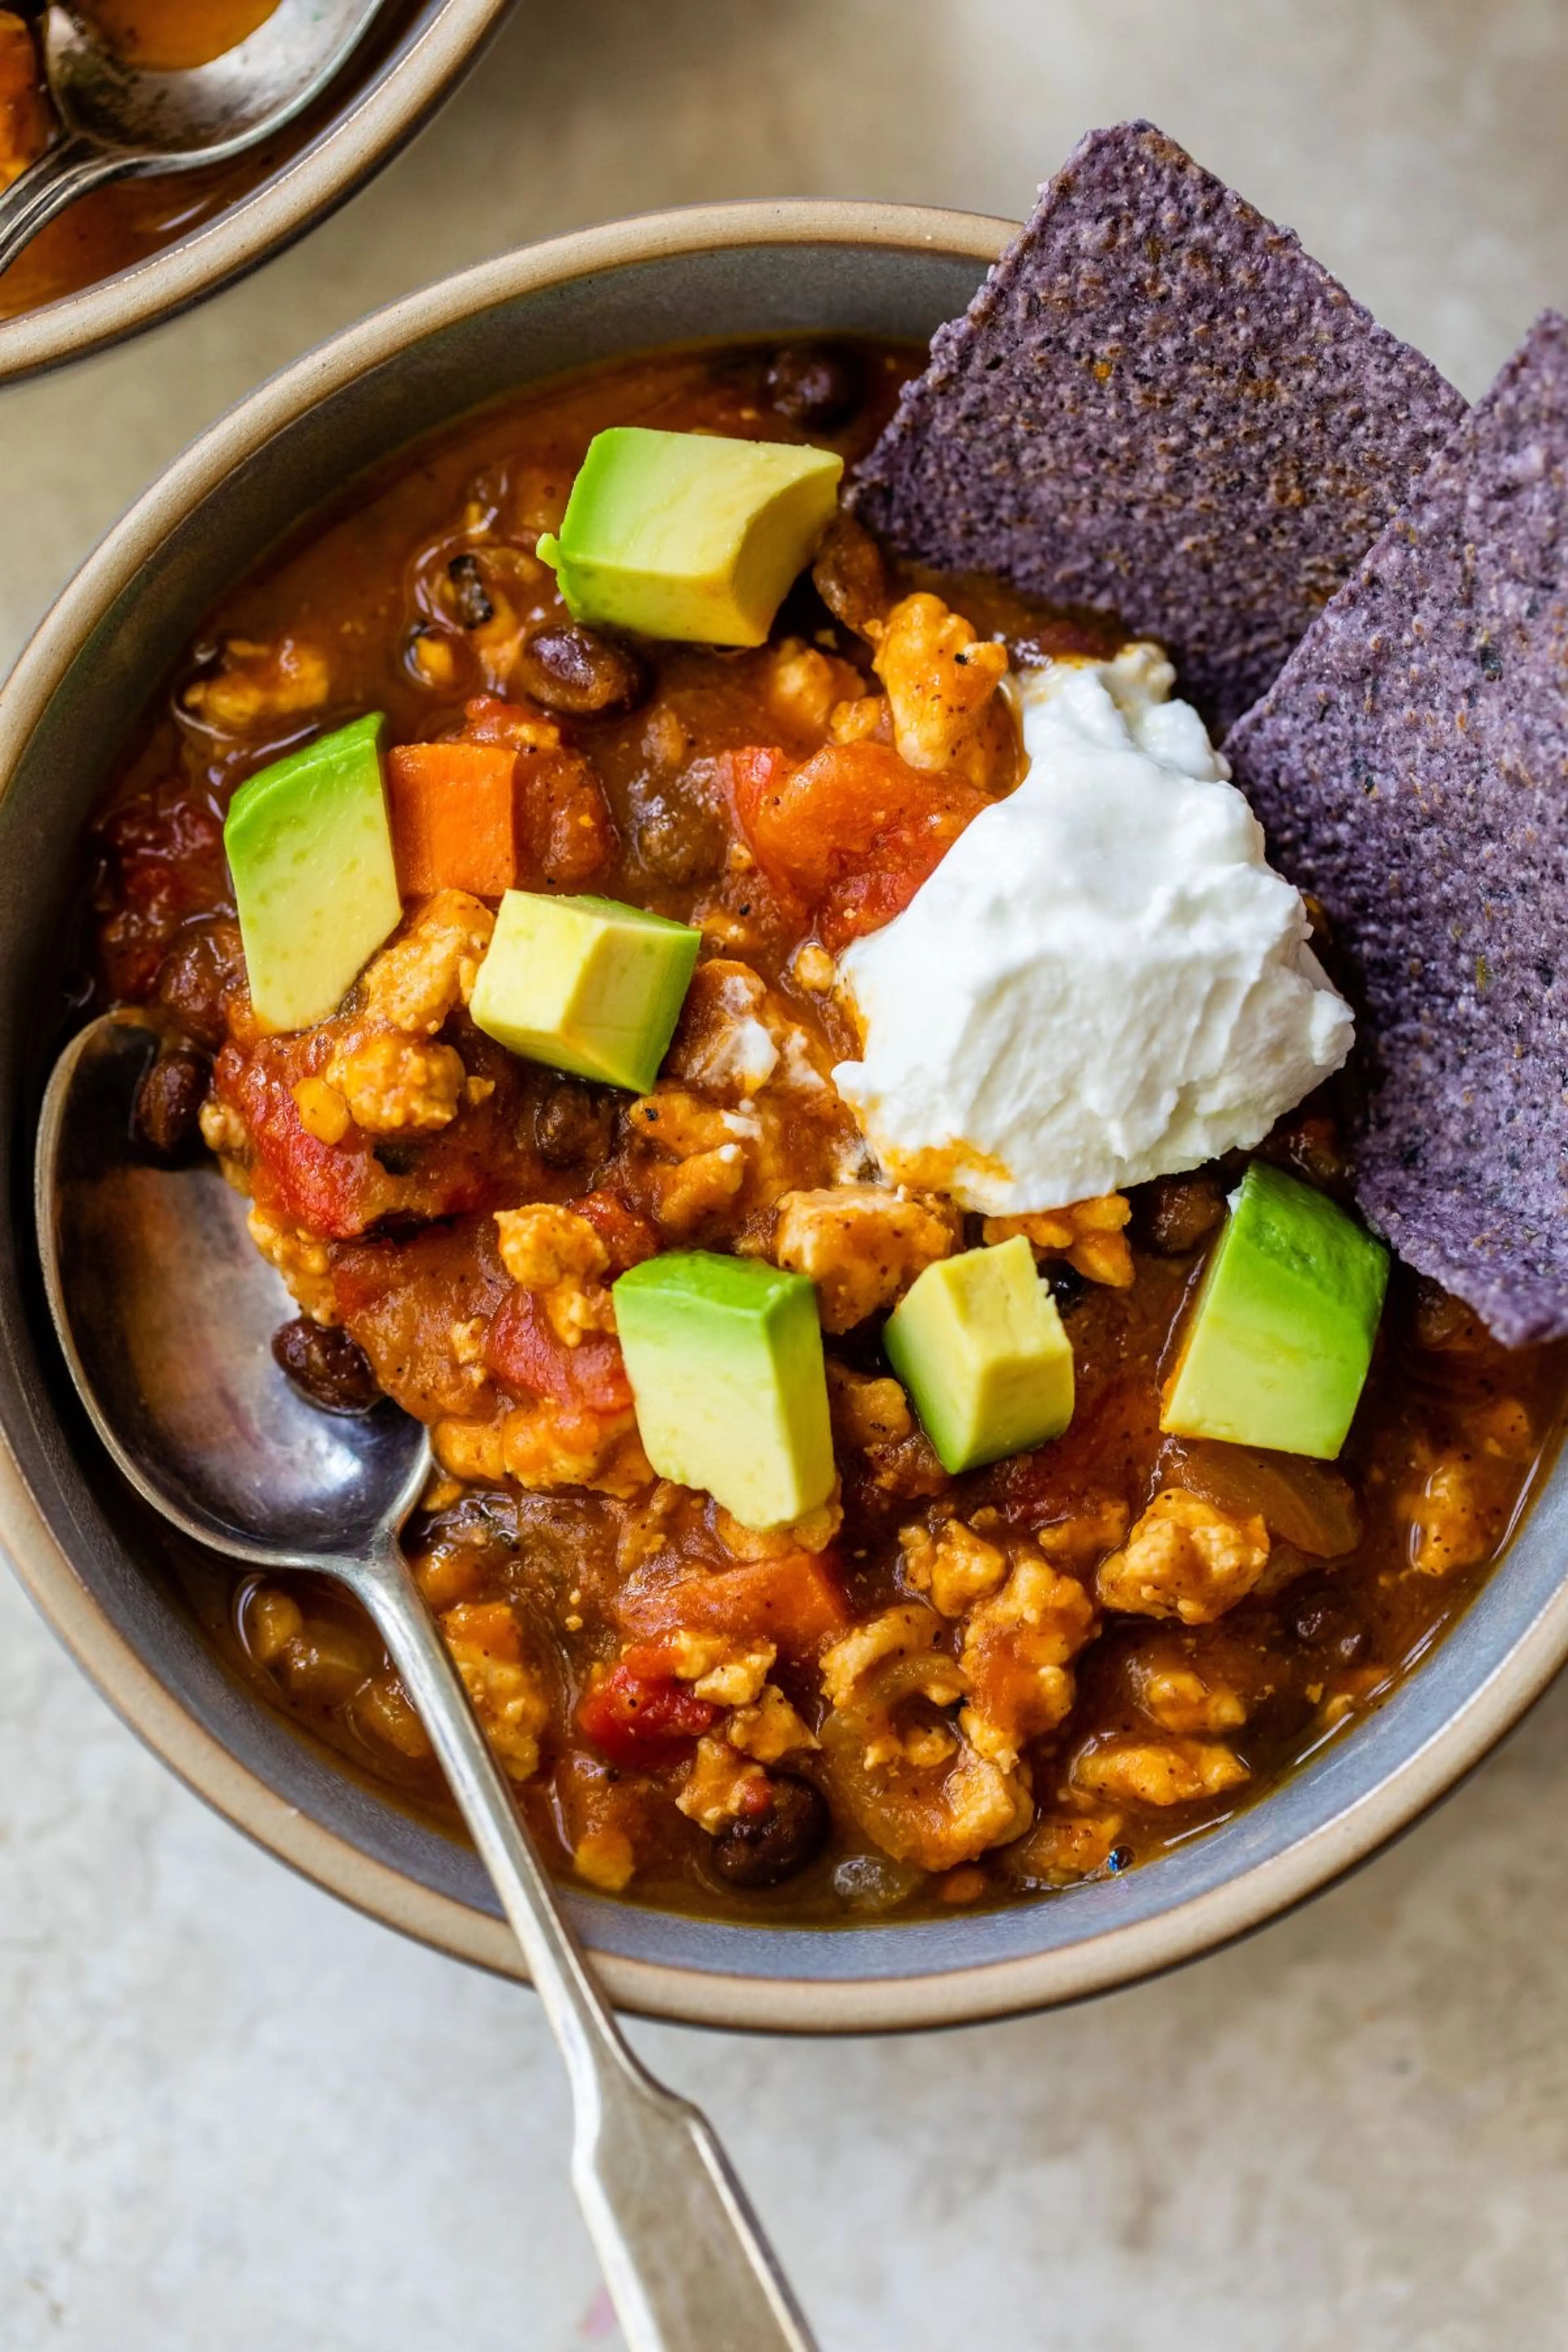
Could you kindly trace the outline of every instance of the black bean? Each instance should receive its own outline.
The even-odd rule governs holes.
[[[723,864],[725,853],[723,830],[715,815],[699,802],[652,795],[645,801],[633,830],[633,845],[642,864],[656,878],[685,887],[715,877]]]
[[[1352,1604],[1345,1594],[1331,1582],[1315,1580],[1297,1585],[1289,1596],[1288,1629],[1297,1643],[1306,1648],[1331,1651],[1343,1664],[1352,1663],[1367,1644],[1366,1630],[1357,1622]]]
[[[1137,1189],[1132,1197],[1134,1235],[1143,1245],[1163,1255],[1184,1255],[1196,1249],[1217,1228],[1225,1213],[1224,1195],[1218,1181],[1205,1173],[1159,1178]]]
[[[1288,1621],[1289,1633],[1297,1642],[1310,1646],[1318,1643],[1331,1628],[1338,1615],[1338,1604],[1335,1596],[1322,1586],[1315,1584],[1299,1588],[1291,1597]]]
[[[618,716],[637,708],[651,692],[652,679],[647,665],[629,648],[574,623],[542,627],[528,638],[521,651],[516,677],[522,692],[542,707],[567,717]]]
[[[217,918],[184,930],[171,948],[159,971],[156,994],[187,1038],[215,1053],[226,1040],[226,1005],[239,984],[243,956],[237,925],[228,918]]]
[[[324,1411],[340,1413],[362,1413],[373,1408],[381,1393],[368,1358],[354,1339],[342,1328],[324,1327],[303,1315],[282,1326],[273,1337],[272,1351],[275,1361],[295,1387],[310,1403]]]
[[[727,1885],[749,1890],[771,1887],[804,1869],[822,1850],[830,1832],[830,1816],[826,1801],[815,1785],[793,1776],[779,1774],[771,1780],[771,1802],[766,1811],[733,1819],[715,1838],[711,1858],[714,1871]]]
[[[199,1135],[199,1115],[210,1084],[211,1066],[207,1055],[191,1047],[180,1047],[163,1055],[147,1072],[139,1087],[134,1106],[134,1124],[139,1139],[163,1158],[175,1159],[193,1148]]]
[[[405,1178],[416,1172],[421,1164],[423,1154],[420,1143],[383,1140],[373,1147],[374,1156],[384,1171],[395,1178]]]
[[[830,523],[813,566],[813,583],[828,612],[846,628],[861,636],[873,635],[893,602],[893,589],[879,546],[867,530],[849,515],[840,511]]]
[[[1349,1175],[1349,1163],[1340,1141],[1336,1122],[1331,1116],[1302,1109],[1288,1122],[1274,1129],[1262,1149],[1268,1158],[1292,1170],[1310,1183],[1323,1189],[1345,1188]]]
[[[540,1099],[534,1108],[533,1141],[540,1157],[552,1168],[595,1167],[609,1155],[613,1144],[615,1105],[610,1095],[573,1080],[563,1080]]]
[[[860,369],[855,355],[842,347],[824,344],[784,346],[773,357],[767,373],[767,394],[773,408],[802,430],[826,430],[842,424],[858,404],[861,392]]]
[[[1088,1287],[1087,1278],[1064,1259],[1053,1258],[1045,1261],[1039,1270],[1049,1287],[1059,1310],[1068,1311],[1081,1300]]]
[[[452,557],[447,568],[458,618],[465,629],[472,630],[484,626],[494,618],[494,607],[486,591],[477,559],[469,552]]]

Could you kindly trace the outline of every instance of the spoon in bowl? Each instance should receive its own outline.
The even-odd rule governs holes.
[[[157,1034],[132,1017],[107,1015],[89,1024],[60,1055],[46,1093],[35,1160],[36,1211],[47,1297],[69,1373],[105,1449],[136,1492],[184,1537],[246,1566],[332,1577],[368,1609],[423,1723],[499,1895],[567,2065],[574,2100],[574,2180],[630,2352],[812,2352],[812,2338],[716,2137],[699,2109],[654,2081],[627,2047],[592,1975],[400,1546],[400,1533],[431,1472],[426,1431],[387,1401],[364,1416],[329,1415],[300,1399],[273,1363],[269,1343],[280,1312],[276,1276],[247,1237],[245,1204],[212,1165],[170,1169],[136,1140],[136,1094],[160,1047]]]
[[[0,272],[61,211],[94,187],[126,177],[178,173],[229,159],[268,137],[305,109],[346,61],[380,5],[380,0],[282,0],[251,35],[206,65],[163,71],[135,65],[115,51],[69,0],[53,0],[42,20],[45,76],[63,134],[0,195]]]

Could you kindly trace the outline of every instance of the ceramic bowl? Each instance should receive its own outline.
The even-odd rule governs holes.
[[[26,1199],[37,1101],[56,1043],[82,821],[145,698],[215,598],[289,527],[361,468],[479,403],[568,367],[683,339],[854,330],[920,339],[965,303],[1008,231],[996,220],[878,205],[780,204],[706,208],[586,231],[491,262],[412,297],[318,349],[231,412],[174,465],[92,555],[49,614],[0,697],[0,1126],[12,1217],[0,1234],[0,1530],[37,1601],[109,1700],[187,1782],[263,1845],[349,1902],[449,1953],[506,1971],[518,1963],[480,1868],[469,1852],[352,1778],[229,1673],[198,1634],[158,1543],[107,1468],[69,1395],[45,1323]],[[1522,1714],[1568,1654],[1568,1465],[1561,1464],[1531,1508],[1506,1560],[1456,1629],[1373,1717],[1331,1742],[1275,1793],[1142,1868],[1005,1910],[919,1922],[797,1929],[721,1924],[582,1894],[572,1906],[617,2001],[648,2013],[719,2025],[805,2032],[907,2028],[974,2020],[1084,1997],[1188,1959],[1269,1919],[1371,1853],[1455,1784]]]
[[[416,0],[394,33],[372,28],[362,47],[374,63],[350,62],[337,80],[340,102],[321,101],[327,118],[277,169],[236,201],[152,256],[79,290],[0,323],[0,386],[98,351],[171,318],[258,266],[333,211],[397,152],[453,89],[506,13],[511,0]]]

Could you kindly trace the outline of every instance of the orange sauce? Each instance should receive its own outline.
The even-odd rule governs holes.
[[[240,44],[273,14],[279,0],[93,0],[84,10],[106,40],[131,62],[153,70],[179,70],[206,65]]]

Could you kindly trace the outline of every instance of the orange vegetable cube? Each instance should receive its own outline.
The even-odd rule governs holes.
[[[487,899],[499,898],[518,880],[514,793],[515,751],[506,745],[435,741],[393,748],[387,761],[391,818],[400,889],[405,897],[424,897],[444,888],[460,889]]]

